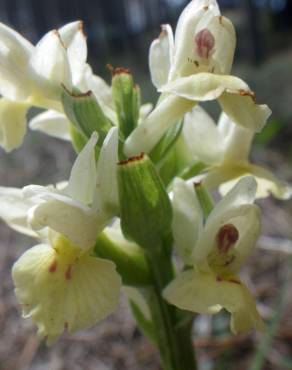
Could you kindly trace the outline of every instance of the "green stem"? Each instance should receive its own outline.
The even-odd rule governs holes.
[[[196,370],[196,363],[194,353],[194,349],[191,336],[192,320],[183,323],[182,317],[185,314],[181,311],[178,311],[175,307],[170,305],[163,299],[162,294],[164,288],[174,277],[170,254],[161,249],[157,251],[150,250],[147,254],[147,258],[150,272],[152,276],[153,287],[151,289],[149,304],[152,316],[153,323],[156,329],[157,342],[159,349],[164,370]]]

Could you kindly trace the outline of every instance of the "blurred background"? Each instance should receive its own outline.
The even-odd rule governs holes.
[[[221,314],[212,319],[202,316],[195,322],[196,340],[201,370],[264,369],[292,369],[292,241],[292,201],[284,202],[268,199],[260,202],[263,212],[263,232],[265,236],[259,243],[258,248],[243,271],[243,277],[258,298],[259,308],[268,325],[267,333],[244,336],[231,336],[228,327],[228,316]],[[130,68],[142,90],[143,102],[155,102],[157,96],[149,78],[148,63],[148,49],[152,39],[158,36],[161,23],[171,23],[174,27],[181,11],[188,1],[182,0],[0,0],[0,20],[18,31],[34,43],[47,31],[77,19],[84,19],[89,49],[89,61],[95,72],[110,81],[110,74],[106,68],[106,63]],[[123,297],[119,311],[104,322],[92,329],[72,336],[65,336],[58,344],[49,349],[37,339],[34,327],[20,317],[20,311],[14,296],[10,270],[14,260],[35,242],[13,233],[1,222],[0,227],[0,370],[122,370],[159,369],[156,350],[148,341],[142,338],[131,317],[126,301]],[[268,166],[281,178],[292,182],[292,7],[292,1],[278,0],[220,0],[221,12],[234,22],[238,39],[233,73],[246,81],[256,93],[258,101],[269,105],[273,111],[270,122],[256,140],[252,155],[255,162]],[[0,185],[21,187],[30,183],[43,184],[53,183],[67,178],[75,155],[70,145],[35,132],[29,132],[21,148],[8,155],[4,151],[0,151]]]

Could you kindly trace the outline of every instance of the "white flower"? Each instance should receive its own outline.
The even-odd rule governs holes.
[[[271,113],[267,105],[256,105],[253,93],[247,84],[240,79],[230,75],[236,40],[233,25],[228,19],[220,15],[216,0],[194,0],[189,3],[180,16],[174,37],[170,25],[163,26],[161,36],[151,44],[149,59],[152,81],[159,91],[163,93],[156,108],[133,132],[125,143],[125,152],[128,156],[135,155],[141,152],[149,152],[161,138],[168,128],[183,118],[184,114],[191,110],[198,102],[217,99],[223,110],[235,123],[252,131],[260,131]]]
[[[112,220],[113,216],[117,214],[118,204],[118,197],[116,173],[116,165],[118,161],[118,128],[112,128],[109,132],[103,144],[97,166],[95,158],[95,146],[98,138],[95,132],[91,138],[83,149],[79,154],[73,166],[68,184],[62,189],[32,185],[28,186],[24,188],[24,195],[27,199],[31,199],[36,205],[29,210],[29,221],[33,229],[38,230],[48,227],[63,235],[70,240],[72,244],[85,248],[93,246],[100,231]]]
[[[78,156],[72,169],[68,184],[55,187],[30,186],[23,189],[0,188],[0,215],[10,226],[18,231],[39,239],[41,243],[26,251],[13,266],[13,278],[17,297],[22,306],[24,317],[30,317],[38,327],[39,335],[47,339],[49,344],[53,342],[66,330],[73,332],[93,325],[113,312],[118,304],[121,284],[121,280],[112,262],[94,257],[92,251],[98,235],[113,218],[117,211],[118,206],[116,172],[118,137],[117,128],[112,128],[104,142],[97,167],[95,157],[95,145],[98,139],[95,132]]]
[[[208,168],[204,174],[192,179],[192,181],[202,181],[204,185],[211,189],[216,189],[219,185],[219,189],[222,194],[226,194],[235,184],[239,178],[248,175],[253,175],[258,183],[256,198],[268,197],[271,194],[280,199],[288,199],[292,194],[292,188],[282,183],[268,170],[260,166],[250,163],[249,158],[250,148],[254,137],[254,133],[233,123],[226,114],[222,113],[217,126],[212,118],[200,107],[196,106],[190,113],[186,114],[183,130],[183,136],[189,150],[195,158],[207,164]]]
[[[77,86],[81,83],[86,66],[87,48],[81,22],[72,22],[57,30],[50,31],[34,46],[15,31],[1,23],[0,28],[0,92],[2,96],[0,100],[0,133],[0,144],[5,150],[9,151],[19,146],[26,131],[26,113],[31,106],[53,109],[62,113],[63,112],[60,100],[61,88],[62,84],[69,88],[73,85]]]
[[[256,188],[256,181],[251,177],[245,177],[239,181],[235,187],[216,205],[203,226],[202,213],[194,190],[181,180],[177,179],[174,185],[174,199],[173,203],[174,215],[173,227],[175,243],[177,251],[187,265],[193,268],[181,272],[165,289],[164,296],[169,302],[180,308],[200,313],[214,314],[224,308],[231,313],[231,330],[236,333],[247,332],[254,327],[260,331],[263,327],[263,323],[257,311],[254,300],[250,292],[237,276],[240,267],[250,254],[260,234],[260,213],[258,207],[252,204],[255,198]]]

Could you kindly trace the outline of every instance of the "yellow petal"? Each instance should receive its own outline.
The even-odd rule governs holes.
[[[186,99],[197,101],[208,101],[218,99],[223,110],[233,122],[254,132],[260,132],[272,112],[266,105],[257,105],[254,100],[254,95],[247,84],[242,80],[236,77],[229,75],[221,75],[209,73],[199,73],[188,77],[179,78],[174,81],[167,84],[160,88],[160,92],[171,93]]]
[[[29,107],[26,103],[17,103],[1,97],[0,102],[0,145],[8,152],[19,147],[22,143],[24,136],[26,132],[26,114]]]
[[[263,167],[250,164],[243,166],[226,166],[218,167],[208,173],[203,182],[208,188],[213,189],[219,186],[219,190],[222,195],[225,195],[239,180],[241,178],[248,175],[253,175],[257,183],[256,199],[269,197],[271,195],[278,199],[286,200],[292,196],[292,187],[276,178],[271,172]]]
[[[164,291],[164,296],[169,302],[182,309],[204,314],[209,313],[217,313],[222,307],[231,313],[231,330],[235,333],[246,333],[253,328],[257,330],[262,330],[264,326],[263,322],[257,310],[254,299],[248,289],[236,278],[232,278],[226,280],[216,277],[217,275],[201,273],[194,270],[190,270],[182,273],[172,282],[168,286]]]
[[[93,257],[86,253],[81,254],[79,249],[72,246],[61,238],[53,248],[44,244],[38,245],[28,250],[13,266],[13,277],[16,295],[22,306],[24,317],[30,317],[38,327],[38,334],[47,339],[48,344],[54,343],[66,328],[70,332],[90,327],[110,314],[117,308],[119,297],[121,281],[113,263],[109,261]]]

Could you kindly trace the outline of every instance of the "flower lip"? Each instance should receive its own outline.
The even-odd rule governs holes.
[[[216,239],[217,245],[219,252],[223,254],[227,254],[229,251],[231,247],[233,247],[238,240],[239,238],[239,233],[237,229],[234,225],[230,224],[226,224],[222,226],[217,234]]]

